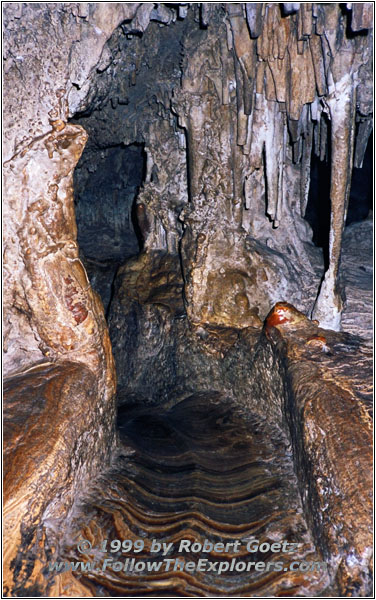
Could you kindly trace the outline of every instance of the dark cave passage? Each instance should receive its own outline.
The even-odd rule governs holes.
[[[330,148],[328,148],[327,155],[321,160],[312,150],[309,196],[305,216],[313,231],[313,241],[315,245],[323,249],[325,268],[328,268],[329,252],[329,237],[331,208],[330,197],[330,176],[331,172],[330,153]],[[355,165],[352,172],[349,201],[346,222],[346,226],[366,220],[373,205],[373,132],[370,133],[362,165],[358,169]]]
[[[114,278],[118,267],[128,258],[137,254],[142,244],[142,239],[135,213],[135,201],[141,185],[145,177],[145,155],[143,144],[119,145],[101,147],[89,141],[74,172],[75,203],[78,240],[82,259],[92,286],[100,295],[106,312],[110,303]],[[85,125],[85,119],[75,119],[76,123]]]
[[[133,209],[134,201],[144,177],[144,154],[142,146],[134,144],[129,146],[118,146],[92,149],[88,144],[75,170],[75,178],[74,182],[75,194],[76,215],[78,231],[78,242],[86,257],[103,261],[111,260],[121,262],[138,252],[139,244],[133,221]]]
[[[101,296],[107,317],[113,291],[114,277],[119,266],[143,250],[148,233],[157,233],[157,249],[164,250],[174,248],[177,252],[178,236],[182,229],[181,223],[174,223],[185,202],[186,176],[175,154],[180,147],[180,161],[185,160],[184,134],[177,124],[177,117],[166,111],[162,103],[180,79],[181,41],[188,24],[180,19],[171,27],[160,27],[153,22],[144,35],[125,35],[122,26],[116,29],[108,43],[114,64],[97,74],[93,87],[93,102],[86,110],[77,113],[71,121],[84,127],[90,137],[74,173],[74,188],[79,248],[92,286]],[[173,205],[167,215],[158,207],[157,214],[145,214],[145,208],[153,202]],[[152,188],[151,193],[147,190],[136,206],[136,200],[147,185]],[[149,51],[156,43],[159,49],[158,55]],[[175,181],[179,170],[180,183]]]

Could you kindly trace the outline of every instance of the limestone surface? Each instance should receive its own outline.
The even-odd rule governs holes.
[[[365,596],[371,592],[371,526],[370,340],[372,289],[369,196],[371,177],[373,3],[232,3],[4,2],[3,6],[4,94],[4,260],[5,474],[5,596],[71,596],[170,592],[182,595],[253,594]],[[261,531],[278,539],[289,532],[306,544],[303,555],[324,559],[329,567],[325,575],[240,578],[235,581],[186,575],[142,580],[49,572],[49,560],[75,560],[74,536],[82,534],[95,541],[114,534],[166,535],[164,518],[192,536],[205,523],[216,537]],[[355,170],[364,182],[355,194]],[[221,472],[216,457],[222,457],[228,468]],[[237,510],[228,510],[226,491]],[[169,509],[178,500],[179,518]]]

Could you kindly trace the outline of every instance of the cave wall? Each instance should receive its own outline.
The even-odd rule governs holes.
[[[6,509],[8,537],[13,541],[6,558],[10,582],[36,558],[42,534],[35,526],[43,516],[64,519],[80,486],[108,463],[115,442],[115,369],[102,302],[89,284],[77,238],[74,199],[91,170],[74,184],[73,174],[90,135],[90,152],[111,155],[110,148],[139,145],[145,154],[144,178],[134,208],[144,253],[120,270],[109,318],[110,331],[120,330],[113,352],[119,363],[132,357],[127,370],[119,375],[121,392],[128,398],[143,386],[154,402],[169,398],[170,390],[186,392],[187,380],[203,382],[209,371],[217,387],[231,371],[236,379],[227,381],[228,392],[237,379],[244,381],[239,393],[246,406],[252,385],[255,396],[260,395],[252,361],[241,364],[242,342],[219,332],[224,327],[261,332],[262,322],[275,302],[287,300],[328,328],[339,329],[342,304],[338,273],[352,166],[361,166],[371,128],[372,98],[372,7],[371,3],[233,4],[76,3],[4,3],[4,275],[5,370],[17,387],[19,377],[30,373],[32,389],[39,370],[57,367],[57,378],[45,392],[62,406],[54,447],[44,453],[40,471],[24,475],[31,486],[15,489]],[[320,289],[324,268],[321,255],[312,242],[312,232],[305,218],[312,150],[321,158],[331,155],[331,218],[329,240],[329,266]],[[264,351],[270,404],[258,406],[260,413],[279,419],[279,388],[267,375],[275,367],[269,350]],[[168,368],[184,363],[184,353],[191,361],[192,371],[159,371],[160,378],[148,383],[148,369],[157,374],[161,347]],[[26,520],[36,484],[47,501]],[[141,368],[132,346],[137,336],[150,356]],[[81,382],[77,411],[69,411],[69,381],[74,391]],[[196,338],[187,343],[192,326],[202,346],[215,360],[202,361]],[[45,475],[59,470],[62,478],[60,488]],[[92,419],[83,420],[84,409],[93,406]],[[137,250],[134,237],[127,251]],[[61,381],[68,381],[68,387],[62,392]],[[86,440],[85,452],[77,440]],[[368,561],[368,546],[361,560]],[[72,434],[65,446],[66,430]]]
[[[187,228],[182,243],[189,314],[193,321],[231,321],[240,310],[235,301],[231,310],[229,294],[217,301],[226,304],[230,319],[223,312],[210,291],[210,276],[223,268],[217,289],[236,288],[264,318],[276,296],[292,299],[293,303],[309,315],[313,308],[305,303],[310,296],[309,286],[320,283],[315,279],[315,263],[308,248],[311,232],[303,220],[308,197],[311,151],[325,148],[330,137],[331,157],[331,200],[330,263],[312,314],[325,326],[339,330],[342,305],[337,283],[342,233],[347,207],[353,153],[356,105],[360,121],[370,114],[368,90],[371,63],[369,38],[348,33],[350,26],[354,32],[371,23],[372,17],[369,7],[355,7],[351,26],[340,5],[288,5],[281,17],[280,7],[275,3],[271,5],[228,5],[224,19],[217,8],[208,8],[208,32],[197,31],[187,41],[186,60],[182,81],[175,105],[182,124],[187,129],[191,200],[185,221]],[[253,241],[262,244],[259,261],[257,247],[252,248]],[[226,248],[231,248],[231,257],[226,265]],[[324,112],[330,118],[330,133],[327,128]],[[283,261],[278,261],[278,253],[283,254]],[[364,139],[361,132],[358,147]]]
[[[146,155],[146,177],[137,201],[137,216],[146,249],[166,249],[177,253],[180,238],[188,316],[193,323],[248,324],[255,315],[263,319],[275,301],[289,299],[308,315],[311,311],[321,324],[339,330],[342,303],[338,280],[342,232],[346,212],[357,122],[356,165],[361,165],[371,125],[371,46],[372,6],[364,2],[345,7],[339,4],[265,5],[224,4],[181,6],[177,11],[165,5],[130,3],[68,3],[41,5],[10,3],[4,6],[5,84],[8,89],[4,99],[6,179],[5,184],[5,247],[6,299],[6,362],[8,372],[51,355],[79,356],[82,341],[65,343],[46,341],[39,318],[28,305],[33,281],[32,267],[35,243],[19,242],[26,234],[28,219],[37,220],[42,212],[56,222],[55,186],[69,180],[86,140],[83,132],[65,125],[69,117],[94,113],[102,108],[100,124],[84,120],[95,147],[107,152],[109,145],[143,143]],[[323,157],[330,139],[332,165],[330,262],[315,303],[323,271],[322,259],[311,243],[312,233],[304,218],[308,194],[311,150]],[[70,183],[62,210],[70,211],[72,221],[60,235],[60,253],[72,254],[65,260],[78,262]],[[31,199],[19,186],[19,174],[26,162],[30,173],[23,185],[31,191],[31,159],[38,144],[45,163],[45,184],[36,176]],[[47,256],[35,255],[35,263],[50,262],[57,236],[45,243]],[[68,145],[68,137],[81,147],[54,151],[53,144]],[[118,126],[109,125],[108,111],[116,111]],[[80,294],[87,297],[86,283],[79,283]],[[32,204],[44,196],[46,207]],[[61,278],[56,284],[64,296],[64,284]],[[151,19],[158,22],[152,31],[147,28]],[[78,332],[75,322],[73,340]]]
[[[371,80],[372,12],[367,4],[352,7],[333,4],[277,5],[227,5],[212,3],[165,14],[166,27],[152,23],[141,37],[132,37],[132,26],[116,31],[107,44],[113,59],[108,68],[95,77],[82,122],[98,145],[143,142],[146,154],[146,179],[137,199],[137,216],[147,250],[177,251],[180,242],[187,308],[191,322],[248,325],[256,315],[263,320],[274,303],[287,298],[308,315],[312,314],[324,326],[340,330],[343,295],[338,280],[342,234],[347,212],[353,160],[358,168],[362,163],[372,125]],[[312,155],[330,161],[330,215],[324,240],[328,248],[325,266],[321,254],[312,243],[312,231],[306,219]]]
[[[66,519],[75,497],[90,479],[109,462],[115,442],[115,392],[116,378],[110,342],[101,301],[91,288],[79,256],[73,197],[73,172],[88,138],[82,127],[66,122],[90,86],[87,79],[90,72],[100,61],[105,43],[120,22],[135,15],[139,4],[62,4],[8,3],[3,6],[4,42],[4,187],[4,365],[9,387],[7,397],[8,451],[5,457],[6,491],[4,498],[4,526],[8,543],[4,558],[6,593],[25,593],[24,584],[31,595],[43,595],[45,581],[37,562],[46,559],[44,522],[50,520],[51,542],[56,553],[56,544],[52,540]],[[18,405],[18,375],[23,379],[23,391]],[[38,416],[34,424],[27,417],[32,407]],[[33,460],[19,464],[26,449]],[[19,465],[18,476],[14,480],[14,463]],[[45,385],[38,384],[39,368]],[[53,427],[47,425],[55,418]]]
[[[83,360],[96,370],[104,352],[101,348],[107,338],[101,308],[92,293],[78,256],[77,236],[73,202],[72,174],[87,140],[87,134],[79,127],[67,124],[67,119],[87,92],[82,87],[90,72],[99,62],[105,43],[119,23],[135,14],[138,4],[90,5],[84,3],[47,5],[9,3],[4,6],[4,74],[7,93],[4,97],[5,219],[5,315],[6,371],[11,372],[25,367],[47,356]],[[57,276],[53,283],[47,284],[44,268]],[[42,307],[42,296],[51,309]],[[56,335],[55,326],[61,329],[61,335]],[[107,341],[107,355],[111,351]]]

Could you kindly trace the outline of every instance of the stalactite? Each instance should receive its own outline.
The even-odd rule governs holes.
[[[322,43],[321,36],[314,34],[310,38],[309,42],[315,76],[315,80],[317,92],[317,96],[324,96],[327,92],[327,88],[322,51]]]
[[[303,53],[299,55],[297,44],[293,42],[288,46],[289,64],[289,73],[287,83],[287,105],[289,118],[295,120],[299,120],[301,114],[302,108],[304,104],[313,102],[316,96],[315,81],[314,71],[312,61],[312,57],[306,42],[304,42],[305,46]]]
[[[301,8],[299,12],[298,39],[304,39],[311,36],[313,23],[312,20],[312,3],[302,3]]]
[[[351,4],[352,13],[351,22],[351,29],[355,32],[360,31],[365,29],[369,29],[373,27],[373,16],[372,3],[370,2],[363,3],[359,2],[355,2]]]
[[[210,19],[211,10],[210,3],[201,3],[201,9],[200,13],[201,23],[205,28],[209,25]]]
[[[281,184],[280,180],[283,162],[284,146],[284,123],[282,115],[279,110],[276,102],[267,101],[265,104],[266,114],[266,121],[269,125],[264,141],[267,185],[267,213],[274,222],[274,226],[278,227],[281,217],[280,200],[279,193],[281,188]]]
[[[239,14],[238,9],[235,8],[230,11],[229,17],[233,36],[234,56],[234,62],[236,82],[237,108],[238,117],[237,138],[237,144],[241,146],[246,145],[248,117],[252,109],[252,101],[253,83],[251,80],[254,68],[254,59],[253,44],[249,38],[249,32],[243,14]]]
[[[258,38],[261,33],[262,29],[262,20],[264,5],[264,3],[257,2],[259,3],[246,3],[246,16],[251,38],[254,39]]]
[[[369,60],[363,40],[348,39],[343,45],[337,34],[338,30],[346,28],[345,17],[337,4],[284,3],[281,14],[278,4],[245,4],[246,18],[243,23],[239,5],[226,6],[233,34],[233,42],[237,57],[236,74],[238,113],[238,143],[242,145],[245,156],[249,156],[249,166],[245,169],[246,211],[250,206],[249,193],[251,177],[249,169],[259,169],[264,155],[267,204],[266,211],[276,227],[282,217],[279,196],[283,187],[280,183],[280,175],[285,167],[285,153],[279,151],[281,135],[276,133],[276,111],[270,108],[274,105],[287,112],[289,139],[286,143],[292,144],[292,162],[300,167],[300,216],[304,217],[307,205],[310,182],[310,168],[312,147],[321,160],[328,158],[328,137],[330,133],[333,145],[333,107],[328,99],[328,87],[333,88],[333,57],[344,52],[353,52],[357,47],[358,59],[354,72]],[[355,157],[355,165],[361,165],[371,127],[371,121],[363,118],[359,123]],[[352,14],[351,26],[354,32],[369,27],[371,23],[369,4],[364,9],[360,3],[355,10],[351,6]],[[248,102],[254,105],[254,111],[248,110],[246,98],[251,92],[251,86],[246,86],[252,67],[255,78],[254,98]],[[342,196],[342,217],[332,214],[332,220],[341,220],[346,212],[345,201]],[[338,270],[338,253],[336,249],[331,256],[335,263],[334,272]],[[252,44],[255,48],[258,64],[251,63]],[[242,31],[246,20],[249,34],[248,40]],[[352,147],[353,127],[347,142]],[[337,249],[332,232],[331,245]],[[371,110],[365,99],[365,111]],[[352,80],[350,85],[355,89],[356,83]],[[341,201],[332,201],[333,207]],[[364,73],[359,84],[367,77]],[[247,122],[245,114],[251,114]],[[347,161],[351,173],[351,161]],[[244,76],[241,80],[241,70]]]
[[[229,87],[228,64],[228,49],[225,42],[221,37],[220,44],[220,49],[221,71],[222,95],[221,94],[222,104],[224,105],[228,105],[230,101],[229,92]]]
[[[283,3],[283,8],[286,15],[292,14],[298,11],[300,7],[300,3]]]
[[[301,177],[300,190],[301,194],[300,199],[300,215],[304,218],[307,206],[310,183],[311,159],[313,139],[313,125],[310,112],[307,105],[305,105],[306,109],[305,114],[305,122],[306,120],[303,142],[301,166]]]

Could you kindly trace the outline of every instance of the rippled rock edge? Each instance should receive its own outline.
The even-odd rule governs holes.
[[[366,596],[371,590],[372,531],[372,430],[370,410],[371,400],[371,355],[359,339],[349,335],[323,330],[296,311],[300,317],[281,324],[274,319],[273,310],[255,344],[255,330],[248,329],[239,332],[239,339],[254,355],[253,374],[268,401],[272,421],[284,412],[289,424],[294,450],[294,458],[306,517],[318,547],[328,564],[332,590],[343,596]],[[93,405],[90,375],[81,365],[66,362],[52,366],[39,366],[37,370],[9,380],[5,387],[5,406],[9,408],[9,422],[16,421],[26,397],[32,404],[36,397],[41,407],[39,416],[26,415],[23,429],[10,433],[9,446],[10,481],[5,490],[5,528],[9,527],[5,550],[6,596],[24,596],[91,595],[69,572],[54,578],[47,574],[46,563],[55,557],[59,536],[68,524],[72,501],[82,490],[82,475],[90,473],[89,463],[97,469],[100,455],[75,453],[81,459],[74,465],[72,461],[72,449],[84,448],[83,440],[95,430],[95,411],[87,422],[84,417]],[[57,423],[40,438],[33,435],[51,412],[51,398],[56,406],[60,406]],[[277,396],[283,399],[282,413],[277,404]],[[75,398],[74,411],[71,405],[72,393]],[[18,468],[22,478],[14,476]]]

